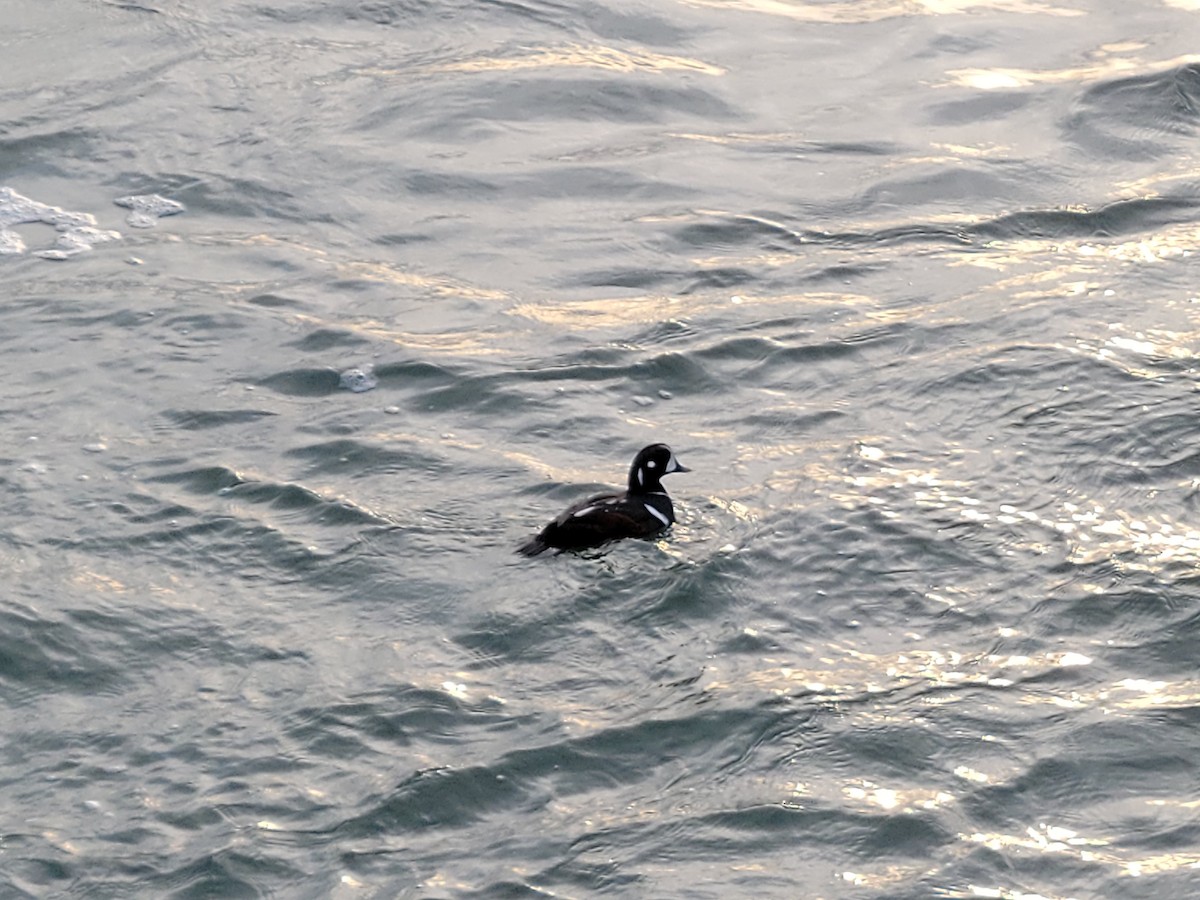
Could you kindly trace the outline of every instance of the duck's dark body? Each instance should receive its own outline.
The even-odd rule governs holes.
[[[534,556],[549,549],[576,550],[599,546],[611,541],[632,537],[649,537],[670,526],[675,520],[672,503],[661,484],[662,475],[690,471],[678,463],[666,444],[655,444],[644,448],[635,458],[630,470],[628,490],[624,492],[599,494],[571,506],[516,552],[526,556]]]

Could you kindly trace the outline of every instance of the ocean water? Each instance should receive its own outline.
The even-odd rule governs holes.
[[[0,43],[0,488],[0,898],[111,898],[1180,898],[1200,896],[1200,58],[1196,0],[658,0],[435,2],[396,0],[6,0]],[[623,480],[634,452],[664,440],[693,471],[667,480],[680,522],[660,539],[526,561],[513,549],[571,501]]]

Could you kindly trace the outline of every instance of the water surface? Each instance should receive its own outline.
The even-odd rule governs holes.
[[[0,185],[112,237],[55,261],[56,227],[13,218],[1,258],[0,559],[10,587],[0,600],[0,897],[534,897],[1162,898],[1200,893],[1197,397],[1200,77],[1195,2],[850,2],[578,2],[9,2],[0,108]],[[512,549],[568,503],[622,479],[637,448],[667,440],[693,472],[668,481],[680,521],[662,540],[524,561]],[[127,198],[156,195],[184,204],[182,214],[132,223]]]

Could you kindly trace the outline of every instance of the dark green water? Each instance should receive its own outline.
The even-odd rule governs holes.
[[[0,34],[0,185],[121,234],[56,263],[54,227],[24,222],[0,242],[0,560],[0,898],[677,898],[1183,898],[1200,894],[1200,417],[1200,256],[1200,9],[1176,2],[758,3],[57,2],[9,0]],[[623,479],[634,451],[662,439],[694,470],[668,481],[680,522],[661,540],[525,561],[512,550],[569,502]],[[187,209],[138,229],[115,199],[156,193]],[[376,387],[352,393],[338,373],[367,370]]]

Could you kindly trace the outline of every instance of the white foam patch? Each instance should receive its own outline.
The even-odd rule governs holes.
[[[373,374],[371,366],[362,368],[354,368],[346,370],[340,373],[339,382],[340,386],[353,392],[366,392],[378,386],[378,380]]]
[[[183,204],[156,194],[149,195],[133,195],[114,199],[115,204],[131,210],[126,220],[131,227],[146,228],[153,227],[159,218],[184,212],[185,208]]]
[[[33,200],[8,187],[0,187],[0,255],[18,255],[26,252],[26,245],[20,235],[9,229],[14,225],[40,223],[52,226],[59,232],[52,249],[36,251],[34,255],[45,259],[62,260],[91,249],[94,244],[121,239],[120,232],[97,228],[95,216],[85,213],[68,211]]]
[[[669,526],[670,522],[667,516],[654,507],[649,504],[644,504],[645,509],[665,526]]]

